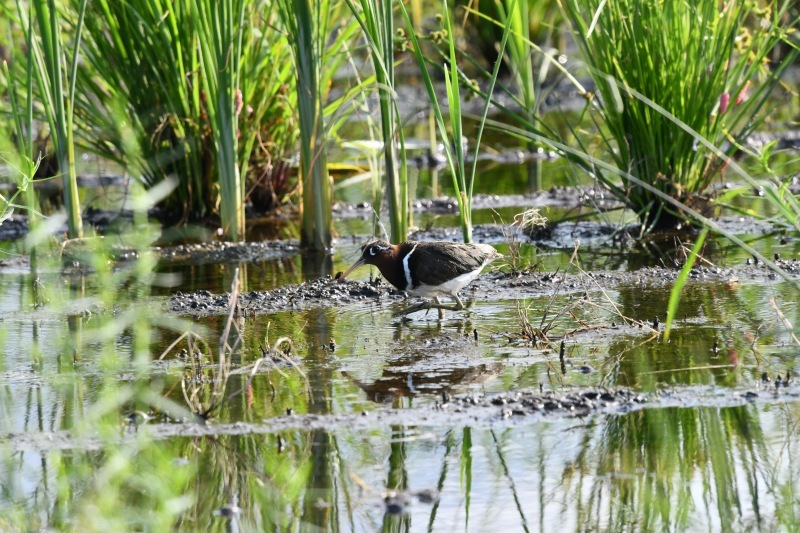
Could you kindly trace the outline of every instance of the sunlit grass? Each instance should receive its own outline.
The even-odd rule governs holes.
[[[29,61],[33,63],[38,92],[44,111],[63,184],[63,199],[67,214],[68,231],[71,238],[82,237],[83,230],[75,164],[74,127],[76,83],[84,18],[87,0],[76,1],[77,15],[64,15],[64,6],[54,0],[36,0],[26,4],[17,0],[17,13],[28,45]],[[75,25],[70,36],[72,43],[71,56],[67,57],[65,38],[62,32],[63,19],[75,17]],[[33,152],[30,143],[25,152]],[[32,134],[29,129],[26,134],[29,138]],[[31,18],[35,20],[36,24],[30,23]]]
[[[344,19],[339,19],[344,3],[336,0],[303,0],[297,1],[281,0],[276,4],[291,44],[296,75],[297,111],[299,119],[300,153],[299,183],[301,191],[301,243],[308,249],[316,251],[328,251],[332,244],[331,187],[327,164],[327,141],[337,121],[341,121],[342,105],[337,105],[331,109],[325,108],[331,77],[345,60],[345,47],[354,35],[354,31],[358,26],[352,22],[341,24]],[[328,40],[334,30],[336,37],[332,44]]]
[[[240,133],[238,118],[244,107],[243,93],[241,89],[244,26],[249,6],[245,0],[209,0],[195,3],[192,13],[192,21],[196,27],[200,52],[200,62],[209,118],[216,156],[218,179],[220,186],[220,212],[222,228],[226,236],[233,240],[243,240],[245,227],[244,208],[244,188],[243,177],[246,173],[249,153],[244,154],[243,161],[239,161],[238,138]]]
[[[148,223],[146,212],[170,190],[162,186],[146,192],[141,184],[134,182],[129,193],[134,217],[118,236],[69,242],[64,245],[86,245],[74,251],[71,259],[91,271],[91,284],[84,283],[80,275],[62,277],[60,256],[42,253],[42,274],[28,276],[34,298],[33,311],[61,317],[56,327],[42,326],[42,331],[58,331],[62,336],[56,340],[40,337],[40,322],[33,318],[29,368],[43,376],[56,367],[70,375],[84,363],[95,371],[94,383],[88,390],[77,380],[62,388],[65,402],[51,412],[64,411],[64,419],[37,422],[38,431],[68,429],[76,450],[64,453],[54,449],[42,454],[42,468],[50,474],[39,498],[28,502],[21,494],[20,479],[3,475],[2,527],[24,530],[45,527],[67,530],[100,531],[136,529],[163,530],[170,527],[192,499],[185,487],[193,472],[189,466],[176,468],[174,455],[153,440],[147,432],[125,434],[125,416],[128,409],[135,412],[166,411],[178,417],[182,409],[162,397],[161,382],[150,382],[152,358],[150,352],[155,323],[165,331],[187,326],[179,320],[156,318],[149,302],[152,285],[157,282],[152,244],[158,234],[157,227]],[[53,225],[47,220],[39,231],[31,232],[26,239],[33,248],[52,237]],[[3,465],[10,472],[25,464],[24,456],[6,449],[4,441],[2,448]],[[121,240],[134,252],[135,259],[122,265],[116,263],[114,248]],[[119,133],[130,153],[137,151],[132,130],[120,120]],[[118,341],[125,335],[129,340],[129,357],[120,357]],[[3,370],[20,373],[19,363],[7,368],[8,352],[2,351]],[[33,404],[40,413],[49,409],[40,393]],[[12,406],[7,393],[14,387],[4,383],[3,410]],[[36,506],[47,499],[60,502],[55,510]],[[21,420],[7,421],[2,430],[11,431]],[[75,308],[88,310],[75,315]]]
[[[375,74],[376,88],[378,92],[381,117],[380,125],[383,143],[384,167],[386,187],[386,198],[389,206],[390,236],[391,242],[397,243],[405,241],[408,234],[410,215],[406,158],[402,125],[397,107],[394,67],[395,38],[393,4],[390,0],[361,0],[360,9],[350,0],[346,0],[354,16],[360,25],[366,39]],[[374,207],[379,210],[379,204]]]
[[[16,199],[22,193],[24,200],[24,206],[29,222],[29,232],[36,233],[41,216],[34,186],[34,178],[41,161],[41,154],[34,153],[33,125],[33,65],[29,60],[25,67],[25,91],[19,94],[15,80],[20,74],[11,72],[4,60],[3,72],[7,81],[7,92],[11,110],[11,120],[13,124],[13,133],[16,137],[16,142],[9,138],[0,137],[0,161],[4,162],[11,170],[11,177],[17,189],[15,193],[7,198],[0,195],[0,223],[12,215],[17,206]],[[31,269],[36,272],[36,248],[32,246],[29,250]],[[31,27],[32,19],[29,19],[28,36],[32,36]],[[24,98],[24,106],[18,99]]]
[[[272,170],[279,169],[297,135],[294,115],[295,93],[286,89],[295,82],[289,46],[273,5],[266,6],[255,0],[237,2],[229,18],[215,16],[224,12],[222,3],[201,11],[192,1],[180,0],[170,4],[170,9],[155,0],[135,0],[123,3],[101,0],[88,6],[85,52],[86,62],[80,72],[81,97],[76,103],[83,128],[79,131],[88,149],[125,167],[135,163],[143,172],[138,176],[149,188],[172,176],[179,180],[175,193],[164,200],[164,206],[176,219],[202,217],[223,211],[234,220],[223,226],[244,228],[237,205],[242,205],[247,182],[271,178]],[[121,109],[137,135],[141,161],[132,161],[116,132],[117,110]],[[215,29],[227,32],[227,46]],[[216,86],[220,78],[229,78],[225,87]],[[212,51],[211,46],[217,34],[220,40]],[[220,168],[228,178],[221,179]]]
[[[443,68],[446,90],[447,113],[450,127],[447,127],[442,104],[434,86],[432,76],[428,69],[427,61],[408,12],[401,3],[401,8],[408,32],[412,53],[415,58],[430,101],[434,118],[444,146],[446,160],[459,208],[460,223],[464,242],[472,242],[472,197],[482,136],[486,123],[492,95],[499,73],[500,61],[496,62],[490,78],[482,114],[479,120],[476,138],[473,142],[464,138],[463,118],[461,109],[462,99],[461,85],[463,77],[459,68],[455,42],[450,15],[447,9],[447,4],[443,2],[442,28],[435,33],[434,40],[446,39],[448,46],[448,53]],[[506,23],[500,48],[501,56],[505,49],[510,33],[511,18]],[[469,144],[474,144],[471,169],[467,170],[467,152]]]
[[[769,65],[772,48],[787,38],[789,25],[783,19],[789,4],[784,2],[765,9],[753,2],[720,3],[712,0],[697,3],[673,2],[605,2],[601,0],[568,0],[564,5],[589,71],[597,86],[596,106],[592,106],[606,155],[617,167],[697,212],[708,213],[708,189],[751,133],[763,122],[767,103],[795,54]],[[632,181],[595,169],[594,176],[650,226],[670,226],[687,215],[664,202],[660,196]]]

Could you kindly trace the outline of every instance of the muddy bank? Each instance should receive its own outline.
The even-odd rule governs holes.
[[[677,241],[691,241],[697,234],[696,229],[689,227],[642,236],[642,227],[638,224],[625,226],[600,222],[592,220],[579,220],[526,228],[521,229],[507,225],[495,224],[478,224],[473,227],[473,237],[476,242],[495,244],[507,242],[512,234],[520,242],[526,242],[541,248],[558,249],[573,249],[577,244],[583,249],[592,248],[625,249],[635,246],[645,248],[653,244],[658,245],[663,244],[674,249]],[[720,229],[734,235],[764,235],[780,232],[783,228],[768,222],[746,217],[726,216],[714,220]],[[461,229],[456,227],[442,227],[415,231],[409,236],[409,240],[447,240],[461,242],[463,238]],[[786,237],[784,241],[789,242],[795,239]]]
[[[199,265],[247,262],[270,261],[288,258],[300,253],[299,241],[225,242],[213,242],[152,247],[150,251],[161,266]],[[112,237],[101,243],[101,238],[89,238],[65,242],[63,247],[56,252],[56,260],[60,259],[62,274],[84,274],[93,271],[94,256],[99,250],[119,266],[139,258],[139,254],[137,250],[118,242],[114,243]],[[10,255],[0,259],[0,270],[7,272],[15,271],[26,272],[31,269],[28,255]]]
[[[529,272],[509,273],[501,271],[486,272],[460,292],[463,300],[516,300],[559,293],[591,296],[605,290],[623,286],[634,287],[664,287],[673,284],[679,273],[677,269],[650,267],[630,272],[600,271],[577,274],[563,273]],[[406,294],[389,285],[380,278],[367,282],[346,279],[342,283],[328,277],[284,287],[270,291],[252,291],[238,296],[239,313],[245,315],[346,305],[374,305],[405,304]],[[784,279],[760,262],[748,260],[733,267],[698,266],[690,272],[690,283],[724,283],[732,289],[739,285],[758,283],[776,283]],[[168,299],[168,309],[177,314],[197,316],[227,314],[229,295],[200,291],[192,293],[177,292]],[[777,260],[776,264],[793,280],[800,280],[800,261],[794,258],[790,260]]]
[[[237,243],[225,242],[217,242],[190,244],[166,247],[157,247],[152,250],[157,254],[160,263],[173,265],[186,264],[199,264],[229,262],[254,261],[274,260],[292,256],[300,252],[300,245],[298,240],[282,241],[244,242]]]
[[[482,194],[474,195],[472,203],[474,210],[481,209],[498,209],[510,207],[518,207],[522,210],[527,208],[542,207],[573,208],[589,205],[602,209],[619,209],[622,205],[605,190],[598,187],[580,187],[556,186],[549,189],[527,194],[496,195]],[[458,201],[454,198],[443,196],[432,199],[418,199],[413,201],[411,205],[415,214],[458,214]],[[374,212],[372,204],[365,202],[355,204],[351,203],[336,202],[333,207],[334,217],[339,219],[354,218],[368,218],[373,216]]]
[[[557,186],[549,189],[530,194],[495,195],[477,194],[473,197],[473,209],[497,209],[509,207],[518,207],[522,209],[534,207],[552,207],[569,208],[590,205],[603,209],[619,208],[621,204],[612,197],[603,189],[595,187],[571,187]],[[82,215],[84,226],[102,234],[130,225],[133,219],[132,210],[103,210],[88,208]],[[432,199],[417,199],[412,202],[412,208],[416,214],[458,214],[457,199],[443,196]],[[28,233],[28,217],[22,213],[15,213],[0,224],[0,241],[8,241],[22,238]],[[333,219],[362,218],[371,218],[374,214],[373,206],[369,202],[355,203],[336,202],[333,206]],[[159,209],[153,209],[147,213],[150,219],[165,221],[167,217]],[[55,234],[65,234],[67,230],[66,223],[55,230]]]
[[[126,210],[101,210],[90,207],[82,214],[84,228],[92,228],[99,233],[113,232],[118,228],[131,225],[133,218],[133,212]],[[17,213],[0,223],[0,241],[9,241],[24,238],[27,234],[29,229],[28,216],[22,213]],[[66,235],[68,230],[65,218],[62,224],[53,230],[54,235]],[[153,210],[147,214],[152,219],[158,220],[163,216],[158,210]]]
[[[158,246],[150,249],[161,265],[190,265],[232,263],[275,260],[293,256],[300,252],[299,241],[223,242],[212,241],[204,243],[184,244],[173,246]],[[61,250],[61,261],[68,271],[90,269],[93,261],[92,255],[97,249],[102,249],[97,239],[69,240]],[[122,263],[136,259],[140,256],[136,250],[121,244],[102,245],[112,260]]]
[[[213,423],[161,423],[136,426],[128,424],[122,431],[133,435],[138,431],[147,431],[154,439],[166,439],[178,437],[211,437],[223,435],[253,435],[295,430],[364,430],[396,425],[489,427],[553,417],[574,417],[595,414],[620,415],[642,407],[648,403],[647,396],[624,390],[592,390],[563,394],[525,392],[486,396],[472,395],[445,398],[431,406],[412,409],[384,409],[376,411],[339,415],[294,414],[268,419],[259,424],[242,422],[219,424]],[[74,449],[100,450],[106,445],[94,437],[78,438],[68,431],[8,434],[0,436],[0,445],[16,450],[39,450],[44,451]]]
[[[637,393],[627,390],[590,389],[565,393],[545,392],[510,392],[490,395],[474,394],[445,397],[430,406],[407,409],[384,409],[376,411],[335,415],[294,414],[273,418],[257,423],[240,422],[219,424],[189,422],[141,424],[121,423],[119,442],[133,439],[138,432],[145,432],[155,439],[214,437],[226,435],[240,436],[278,433],[286,431],[337,430],[357,431],[394,426],[433,426],[489,428],[531,424],[544,420],[580,418],[597,415],[620,416],[636,410],[672,407],[695,408],[704,406],[722,408],[753,404],[780,404],[800,400],[800,386],[795,380],[780,387],[767,386],[733,390],[724,388],[702,386],[660,391],[650,394]],[[109,444],[92,435],[80,437],[69,431],[10,433],[0,436],[0,445],[12,450],[54,451],[75,449],[86,450],[100,450]]]
[[[19,239],[25,236],[28,231],[28,218],[25,216],[14,214],[0,222],[0,241],[7,241]]]
[[[475,242],[495,244],[506,243],[512,236],[519,242],[534,245],[540,248],[569,250],[578,245],[583,249],[605,248],[623,251],[635,246],[643,247],[664,245],[674,250],[676,240],[684,241],[693,237],[692,230],[668,232],[638,240],[639,226],[621,226],[592,221],[579,221],[548,226],[521,229],[502,224],[481,224],[474,226],[473,235]],[[157,246],[150,249],[162,265],[206,264],[274,260],[290,257],[301,252],[299,240],[283,241],[223,242],[216,241],[170,246]],[[720,227],[733,234],[769,234],[780,230],[771,224],[741,217],[727,217],[717,220]],[[68,241],[61,251],[64,266],[78,266],[91,263],[90,254],[97,246],[97,239]],[[437,240],[462,241],[461,228],[444,227],[415,231],[409,236],[410,240]],[[137,251],[122,244],[107,245],[108,252],[113,260],[123,262],[138,258]],[[368,236],[354,235],[339,239],[339,246],[347,242],[353,245],[360,245],[369,240]]]
[[[244,316],[286,310],[300,310],[321,307],[337,306],[361,302],[402,301],[405,294],[390,287],[380,280],[373,283],[347,280],[342,283],[328,277],[296,285],[285,286],[271,291],[252,291],[238,296],[238,313]],[[178,292],[169,298],[168,308],[174,313],[202,316],[228,313],[230,294],[214,294],[208,291],[199,291],[186,294]]]

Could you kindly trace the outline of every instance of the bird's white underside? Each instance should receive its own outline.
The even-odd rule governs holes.
[[[415,296],[425,297],[452,296],[456,295],[462,288],[474,280],[481,272],[484,267],[493,260],[487,260],[477,270],[463,274],[440,285],[436,286],[427,285],[423,284],[416,288],[412,289],[406,289],[407,292]],[[407,286],[411,286],[411,278],[407,260],[411,253],[408,253],[403,262],[405,275],[408,282]]]

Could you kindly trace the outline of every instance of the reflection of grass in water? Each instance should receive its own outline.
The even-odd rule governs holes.
[[[681,294],[681,301],[676,314],[676,327],[668,345],[662,342],[642,344],[620,337],[613,340],[609,346],[609,354],[607,383],[620,384],[646,390],[665,385],[715,385],[734,386],[750,379],[758,379],[762,372],[781,373],[795,366],[766,356],[777,345],[793,342],[790,335],[769,304],[769,298],[776,288],[721,282],[717,283],[688,283]],[[644,320],[664,317],[670,287],[646,287],[631,284],[617,288],[618,301],[625,314],[636,314]],[[789,309],[795,305],[793,293],[785,292],[784,308]],[[796,317],[789,313],[789,321],[796,322]]]
[[[315,464],[313,460],[315,442],[310,433],[297,431],[279,435],[220,436],[179,442],[172,451],[175,455],[185,457],[201,475],[187,483],[186,488],[200,489],[194,502],[175,525],[178,530],[206,530],[223,525],[223,521],[214,514],[224,506],[236,506],[243,511],[233,518],[242,531],[260,531],[301,527],[313,518],[303,514],[304,500],[308,499],[313,507],[317,502],[317,495],[329,500],[329,494],[311,494],[314,471],[331,471],[330,465]],[[333,452],[323,450],[323,455]]]
[[[43,316],[69,319],[35,323],[31,349],[34,377],[25,396],[16,397],[19,385],[5,384],[9,393],[2,402],[9,413],[25,412],[24,430],[33,432],[69,430],[78,447],[70,452],[42,451],[34,469],[29,454],[1,450],[8,474],[1,476],[0,516],[12,518],[0,522],[0,529],[56,528],[86,531],[167,530],[188,502],[184,487],[192,469],[174,464],[175,457],[150,439],[145,431],[127,434],[126,421],[138,420],[154,410],[181,417],[183,411],[161,397],[160,380],[152,380],[149,350],[155,317],[148,303],[155,261],[148,248],[155,237],[147,223],[145,212],[157,199],[147,195],[134,183],[131,195],[137,208],[132,225],[125,232],[126,244],[137,251],[138,259],[121,266],[115,265],[113,238],[88,240],[75,251],[75,260],[92,269],[91,283],[76,275],[66,287],[60,272],[60,258],[42,257],[50,263],[39,278],[31,281],[47,309],[38,311]],[[177,320],[158,317],[161,326],[168,330],[183,326]],[[91,438],[102,451],[80,449],[84,438]],[[120,341],[131,350],[127,353],[120,350]],[[16,353],[12,361],[18,365],[20,360]],[[50,369],[57,369],[57,379]],[[39,336],[39,325],[45,333]]]
[[[198,502],[179,526],[211,524],[210,514],[233,496],[243,512],[238,520],[242,528],[326,526],[348,528],[355,524],[419,526],[427,521],[429,528],[451,523],[454,504],[459,508],[456,520],[473,526],[485,523],[480,511],[504,490],[511,491],[498,518],[508,524],[516,514],[520,524],[534,530],[559,522],[575,524],[579,530],[683,530],[709,523],[728,531],[761,519],[761,527],[796,526],[797,502],[791,499],[797,472],[785,467],[794,453],[796,429],[785,433],[786,443],[770,443],[761,428],[773,411],[776,425],[796,427],[796,409],[763,409],[746,406],[721,409],[648,409],[622,416],[590,419],[587,425],[567,423],[585,436],[573,460],[569,448],[558,451],[548,442],[520,442],[520,428],[476,432],[469,428],[441,432],[439,443],[444,449],[435,453],[426,442],[414,444],[414,429],[397,427],[364,434],[359,432],[290,431],[278,436],[225,437],[191,442],[185,452],[202,463],[205,475],[198,481],[211,489],[200,493]],[[374,508],[383,487],[368,485],[384,479],[386,489],[411,490],[420,487],[420,462],[440,472],[424,478],[447,499],[442,508],[433,502],[429,516],[414,502],[406,516],[391,517]],[[556,437],[548,424],[529,431]],[[528,469],[518,470],[519,461],[530,462]],[[533,488],[527,480],[540,480],[542,485]],[[772,507],[780,508],[773,518]],[[551,481],[563,480],[553,488]],[[529,498],[533,491],[540,500]]]
[[[757,410],[749,405],[726,408],[680,408],[648,409],[608,419],[595,448],[589,439],[575,464],[564,473],[564,484],[567,489],[575,484],[579,522],[590,528],[620,530],[625,528],[683,530],[692,525],[693,515],[704,514],[713,524],[718,520],[726,531],[754,512],[758,515],[759,499],[767,501],[762,483],[772,474],[773,462],[768,453]]]

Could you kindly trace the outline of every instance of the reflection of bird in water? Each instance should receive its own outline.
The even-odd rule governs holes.
[[[387,281],[397,288],[415,296],[432,297],[434,302],[423,302],[395,313],[396,317],[417,311],[437,308],[441,319],[445,310],[458,311],[464,309],[464,305],[458,295],[459,291],[477,277],[483,268],[494,260],[503,256],[488,244],[469,244],[441,241],[421,242],[409,241],[396,245],[377,240],[367,244],[362,249],[362,256],[339,278],[340,282],[355,269],[365,264],[375,265]],[[444,305],[439,300],[439,296],[449,296],[455,300],[455,305]]]
[[[406,370],[394,370],[390,367],[385,369],[381,377],[370,383],[363,382],[345,370],[341,374],[365,392],[367,399],[376,403],[389,403],[400,397],[415,397],[421,394],[439,396],[450,393],[458,387],[471,384],[482,383],[495,376],[502,370],[503,364],[482,364],[465,368],[443,368],[434,372],[428,371],[410,372]],[[395,362],[397,366],[407,369],[409,364],[414,362],[406,359]]]

